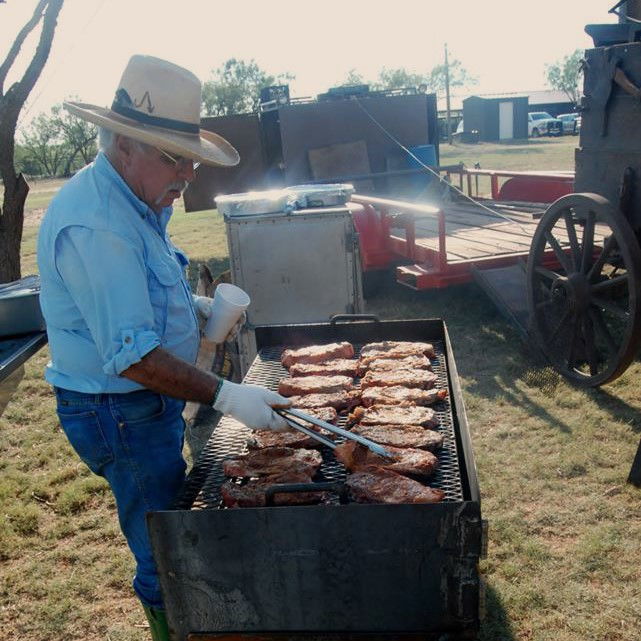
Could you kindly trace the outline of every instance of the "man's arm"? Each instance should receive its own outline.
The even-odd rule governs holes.
[[[148,353],[139,361],[121,372],[122,376],[134,381],[155,392],[183,400],[199,402],[203,404],[211,404],[220,378],[213,374],[203,371],[176,357],[162,348],[158,347]]]

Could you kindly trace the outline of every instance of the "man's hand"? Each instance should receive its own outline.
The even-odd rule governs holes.
[[[209,297],[192,295],[192,298],[194,306],[196,310],[200,317],[206,320],[210,317],[211,313],[211,308],[213,301],[213,299]]]
[[[232,417],[252,429],[269,429],[277,431],[282,431],[288,429],[288,425],[284,418],[274,412],[272,408],[285,408],[291,406],[291,402],[286,398],[274,392],[259,386],[248,384],[239,384],[224,380],[216,400],[213,405],[214,409]]]
[[[199,296],[194,295],[192,297],[195,309],[200,317],[206,321],[208,320],[211,315],[213,299],[209,297]],[[244,325],[247,319],[246,312],[243,312],[241,316],[234,326],[231,329],[225,339],[225,341],[233,341],[237,336],[240,330]]]

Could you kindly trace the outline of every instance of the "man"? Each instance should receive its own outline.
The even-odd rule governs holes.
[[[158,580],[145,523],[146,511],[168,509],[184,481],[185,464],[182,455],[184,425],[181,414],[186,400],[205,403],[253,428],[284,429],[285,421],[271,409],[289,405],[287,399],[261,387],[228,382],[194,367],[199,341],[197,315],[185,276],[186,258],[171,242],[166,232],[174,201],[193,178],[197,165],[232,166],[240,161],[236,150],[223,138],[199,128],[201,84],[188,70],[156,58],[134,55],[127,65],[110,110],[82,103],[65,103],[71,113],[100,126],[100,150],[94,162],[71,179],[52,201],[41,226],[38,244],[42,308],[47,324],[51,356],[45,378],[54,386],[60,423],[74,449],[93,472],[107,479],[115,496],[120,524],[137,564],[133,586],[146,611],[154,639],[169,639]],[[196,302],[206,313],[211,300],[207,299]]]

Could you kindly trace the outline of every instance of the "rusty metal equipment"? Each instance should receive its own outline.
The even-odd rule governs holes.
[[[429,484],[445,491],[445,501],[436,504],[376,505],[342,503],[341,493],[331,494],[324,505],[229,509],[221,508],[222,459],[244,451],[249,430],[229,418],[223,418],[202,454],[174,511],[150,513],[148,523],[173,639],[272,639],[280,633],[290,640],[317,634],[346,638],[359,633],[365,638],[407,639],[452,639],[474,638],[479,626],[482,588],[477,566],[484,549],[485,538],[474,458],[453,354],[445,324],[439,320],[381,321],[368,317],[339,317],[328,323],[257,327],[258,356],[244,380],[274,389],[285,372],[279,360],[284,347],[348,340],[357,348],[369,341],[389,339],[431,341],[437,353],[433,368],[450,397],[435,407],[446,442],[439,455],[439,470]],[[315,480],[341,486],[347,472],[333,457],[331,448],[322,448],[323,464]]]
[[[574,383],[584,386],[597,386],[611,381],[622,374],[637,354],[641,341],[641,204],[639,186],[641,169],[641,42],[620,42],[587,50],[584,63],[584,89],[580,143],[576,153],[575,192],[555,202],[542,217],[533,239],[527,267],[528,297],[532,333],[542,351],[557,370]],[[551,249],[557,254],[557,267],[550,269],[541,264],[543,254]],[[628,37],[631,32],[621,32],[619,37]],[[595,24],[587,30],[595,32]],[[595,230],[602,240],[595,239]]]

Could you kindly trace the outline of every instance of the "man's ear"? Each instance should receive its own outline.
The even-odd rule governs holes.
[[[134,145],[132,139],[120,134],[116,134],[115,146],[122,161],[126,165],[130,163],[134,149]]]

